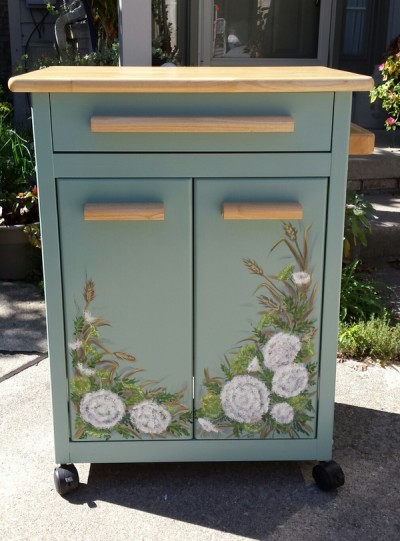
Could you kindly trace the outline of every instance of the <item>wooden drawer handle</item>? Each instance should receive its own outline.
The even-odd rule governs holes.
[[[214,116],[201,117],[197,116],[181,117],[173,116],[151,117],[125,116],[91,116],[91,131],[98,133],[233,133],[267,133],[294,132],[295,125],[294,118],[287,116]]]
[[[303,218],[303,209],[301,204],[295,202],[289,203],[247,203],[249,202],[232,203],[224,202],[222,210],[224,220],[295,220]]]
[[[159,221],[165,219],[164,204],[162,203],[110,203],[87,203],[84,207],[84,221],[126,221],[130,220],[137,221]]]

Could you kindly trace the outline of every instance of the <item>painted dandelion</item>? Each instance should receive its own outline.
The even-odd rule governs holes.
[[[166,408],[161,406],[152,400],[144,400],[144,401],[135,406],[131,407],[129,411],[131,419],[134,425],[141,431],[148,434],[160,434],[166,431],[171,421],[171,415]]]
[[[264,363],[266,367],[273,371],[282,366],[293,362],[301,349],[301,344],[300,339],[296,336],[280,332],[272,337],[265,346],[263,346],[262,351],[264,359]]]
[[[83,346],[83,344],[81,340],[76,340],[74,341],[69,343],[69,348],[73,351],[75,351],[81,349]]]
[[[292,274],[292,279],[297,286],[306,286],[310,283],[311,279],[311,276],[306,272],[296,272]]]
[[[296,364],[283,366],[278,368],[274,374],[272,381],[272,391],[277,395],[281,397],[288,398],[296,396],[306,389],[308,385],[308,372],[305,366]]]
[[[295,414],[294,408],[287,403],[283,402],[284,403],[279,403],[274,405],[271,409],[271,416],[277,423],[282,424],[288,424],[292,422],[294,418]]]
[[[92,368],[85,367],[82,363],[78,363],[77,366],[76,366],[81,375],[88,376],[88,377],[93,376],[95,375],[96,371]]]
[[[236,376],[224,386],[221,392],[221,399],[222,407],[227,417],[232,420],[244,423],[253,423],[261,420],[263,415],[268,412],[269,402],[269,393],[267,387],[261,381],[251,376],[248,375],[244,376]]]
[[[198,422],[201,428],[206,432],[213,432],[218,433],[218,430],[214,424],[210,421],[204,418],[198,418]]]
[[[80,412],[83,419],[94,427],[102,429],[109,429],[114,427],[122,418],[125,412],[125,406],[123,400],[115,393],[103,389],[98,391],[88,393],[84,395],[80,403]]]

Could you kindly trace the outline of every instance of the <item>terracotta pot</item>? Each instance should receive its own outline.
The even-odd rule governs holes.
[[[40,261],[40,251],[36,249],[30,244],[27,236],[23,231],[24,225],[16,225],[12,226],[0,226],[0,280],[25,280],[27,276],[32,270],[37,268],[39,258]]]

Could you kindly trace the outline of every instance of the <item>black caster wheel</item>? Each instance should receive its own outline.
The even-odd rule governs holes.
[[[77,470],[74,464],[63,464],[54,469],[54,479],[55,487],[57,491],[60,495],[64,495],[72,491],[77,489],[79,485],[79,475]]]
[[[313,468],[312,474],[317,486],[322,490],[327,491],[335,489],[344,485],[345,479],[344,473],[340,466],[336,462],[331,460],[323,462]]]

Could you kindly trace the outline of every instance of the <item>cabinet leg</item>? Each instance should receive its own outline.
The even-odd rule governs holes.
[[[72,491],[76,490],[79,486],[79,475],[77,470],[74,464],[62,464],[54,469],[54,479],[55,487],[57,491],[60,495],[64,495]]]
[[[335,489],[339,487],[344,485],[345,481],[344,473],[341,467],[335,461],[331,460],[332,461],[327,461],[321,462],[313,468],[312,474],[317,486],[322,490],[326,491]]]

